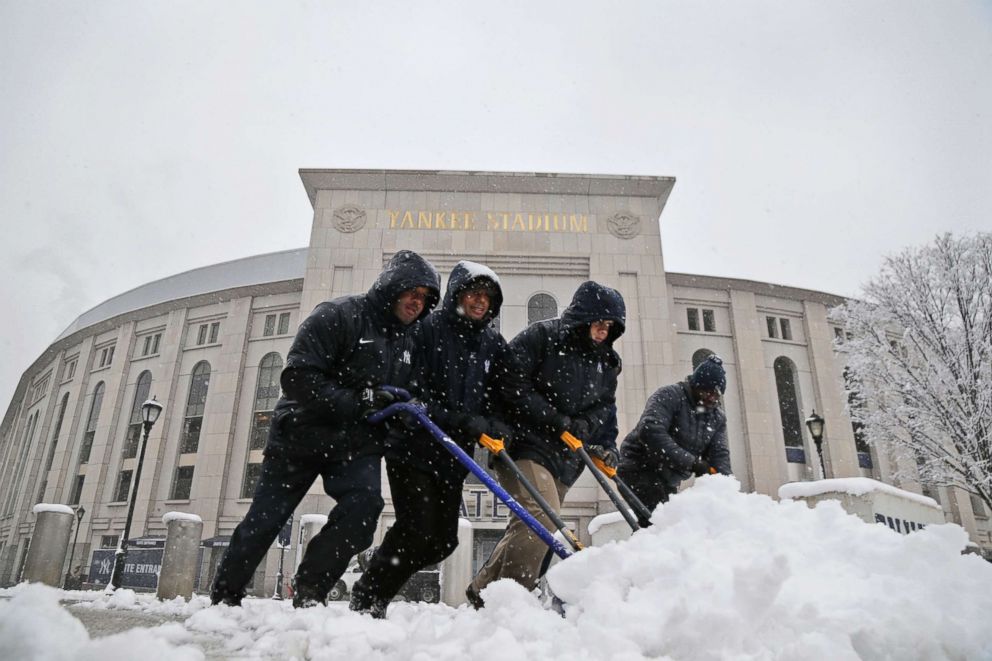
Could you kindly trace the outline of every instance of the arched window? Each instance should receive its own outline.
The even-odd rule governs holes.
[[[202,361],[195,365],[191,377],[179,452],[185,454],[197,452],[208,390],[210,374],[210,366],[208,362]]]
[[[142,405],[149,397],[152,378],[151,372],[146,370],[141,373],[138,377],[123,450],[123,459],[136,458],[143,426],[141,412]]]
[[[786,449],[787,461],[794,463],[805,463],[805,454],[802,433],[802,425],[796,381],[796,368],[793,362],[785,357],[779,357],[774,362],[774,368],[784,442]]]
[[[863,423],[855,419],[855,413],[860,411],[864,405],[857,395],[856,383],[849,370],[846,366],[843,372],[843,376],[847,392],[848,410],[852,420],[852,430],[855,442],[860,467],[871,470],[873,466],[870,450],[867,440]]]
[[[539,293],[532,296],[528,302],[528,325],[541,321],[554,318],[558,316],[557,302],[551,295],[544,293]]]
[[[89,459],[93,443],[105,389],[105,384],[101,380],[94,389],[92,399],[79,457],[79,464],[87,463]]]
[[[258,450],[264,448],[268,436],[273,410],[280,396],[280,375],[283,365],[280,354],[273,352],[264,356],[260,362],[254,401],[252,427],[249,440],[249,450]]]
[[[702,348],[693,353],[692,358],[692,369],[694,370],[709,356],[715,353],[711,350],[704,348]]]

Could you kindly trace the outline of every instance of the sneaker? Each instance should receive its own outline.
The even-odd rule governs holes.
[[[292,582],[293,592],[293,608],[310,608],[318,605],[322,605],[326,606],[326,594],[321,595],[319,590],[304,584],[297,584],[295,577]]]
[[[471,606],[477,610],[484,608],[485,603],[478,591],[470,584],[466,589],[465,594]]]

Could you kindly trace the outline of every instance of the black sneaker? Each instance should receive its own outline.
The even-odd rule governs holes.
[[[326,605],[327,594],[321,594],[319,590],[304,584],[298,584],[295,577],[292,582],[293,592],[293,608],[310,608],[319,605]]]
[[[466,589],[465,593],[470,605],[477,610],[484,608],[485,603],[478,591],[470,584]]]

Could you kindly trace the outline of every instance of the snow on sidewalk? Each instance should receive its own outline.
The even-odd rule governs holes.
[[[564,659],[873,659],[992,659],[992,565],[973,555],[960,555],[968,538],[957,525],[935,525],[906,537],[846,514],[836,503],[828,502],[811,509],[801,502],[778,502],[764,496],[741,493],[733,477],[705,477],[655,512],[655,525],[626,541],[586,550],[552,568],[548,580],[569,606],[565,618],[541,608],[536,598],[512,582],[498,582],[483,592],[488,607],[482,611],[427,604],[392,604],[386,622],[354,614],[340,604],[295,612],[288,602],[248,599],[243,608],[209,607],[205,597],[163,603],[124,589],[109,597],[99,592],[75,608],[136,610],[184,618],[183,624],[172,623],[91,640],[77,620],[56,602],[65,592],[39,586],[20,586],[1,592],[0,648],[19,659],[131,659],[188,659],[200,658],[206,640],[211,654],[235,658],[473,660]]]

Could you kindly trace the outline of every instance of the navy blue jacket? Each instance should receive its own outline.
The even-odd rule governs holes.
[[[690,386],[686,381],[660,388],[649,398],[638,424],[626,437],[621,445],[621,472],[626,473],[650,473],[657,476],[674,491],[682,481],[692,475],[692,467],[697,458],[701,458],[722,474],[731,474],[730,456],[727,443],[726,418],[722,408],[716,407],[699,414],[692,400]]]
[[[421,396],[433,421],[453,438],[471,457],[479,439],[459,423],[468,413],[491,418],[496,412],[494,385],[495,377],[504,364],[507,344],[498,331],[491,327],[490,321],[499,314],[502,303],[502,292],[497,279],[481,275],[472,263],[459,262],[451,273],[442,305],[421,323],[419,338],[419,361],[424,371],[420,378]],[[388,442],[387,460],[400,461],[445,479],[462,480],[468,471],[428,433],[420,428],[406,430],[395,426]],[[481,276],[493,286],[489,314],[479,322],[473,322],[458,311],[458,296],[476,282]]]
[[[370,426],[361,415],[368,405],[362,401],[364,391],[383,384],[408,387],[415,374],[416,324],[403,326],[391,309],[402,291],[423,286],[431,290],[431,297],[419,318],[425,317],[438,300],[440,284],[438,274],[432,265],[414,252],[404,250],[395,254],[366,294],[347,296],[319,304],[298,329],[281,376],[283,395],[275,407],[266,452],[280,451],[296,455],[340,459],[382,452],[386,430],[384,425]]]
[[[500,383],[500,395],[506,408],[507,419],[516,427],[510,453],[515,460],[530,459],[543,466],[557,479],[569,485],[574,483],[584,467],[579,457],[559,439],[568,418],[582,417],[590,426],[589,439],[615,450],[615,396],[618,376],[622,368],[621,359],[612,346],[625,330],[625,308],[623,299],[618,291],[588,280],[578,288],[570,304],[561,317],[532,324],[511,341],[506,374]],[[610,320],[614,322],[607,339],[598,345],[589,338],[589,325],[596,320]],[[603,428],[612,425],[612,432]]]

